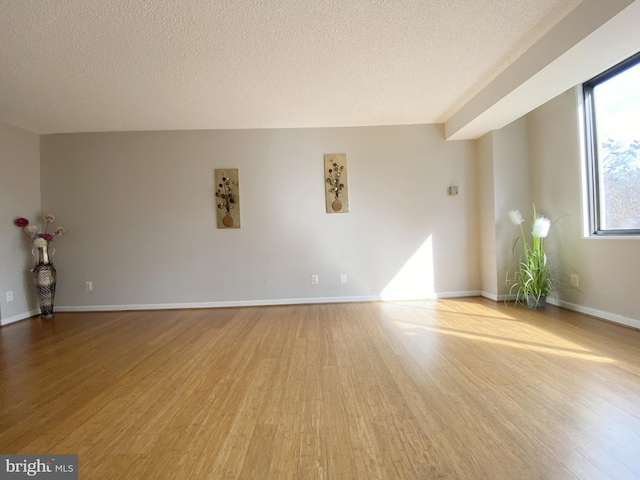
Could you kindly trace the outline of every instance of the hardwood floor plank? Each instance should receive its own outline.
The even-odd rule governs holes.
[[[322,366],[322,386],[323,418],[322,422],[324,446],[326,450],[326,465],[327,478],[359,478],[354,458],[354,453],[358,448],[358,443],[352,439],[349,428],[349,422],[343,399],[344,395],[341,387],[338,368],[331,366]]]
[[[415,302],[335,304],[189,310],[81,313],[58,313],[51,322],[35,318],[0,328],[0,450],[4,453],[78,453],[81,478],[254,479],[627,479],[640,477],[640,332],[551,306],[541,313],[476,298]]]

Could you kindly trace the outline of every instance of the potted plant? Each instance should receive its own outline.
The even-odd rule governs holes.
[[[508,294],[513,297],[514,291],[516,303],[522,303],[533,309],[543,309],[546,305],[546,298],[554,288],[554,277],[549,265],[547,256],[544,250],[544,240],[548,235],[552,222],[544,216],[538,216],[534,204],[531,237],[531,243],[528,242],[523,225],[524,219],[518,210],[509,212],[509,217],[514,224],[519,226],[521,235],[514,241],[513,249],[514,257],[518,243],[522,243],[523,255],[517,263],[517,267],[509,270],[506,275],[506,282],[510,289]]]

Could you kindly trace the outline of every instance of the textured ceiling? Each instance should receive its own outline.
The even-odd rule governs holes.
[[[0,0],[0,120],[39,133],[102,131],[350,126],[444,122],[576,6],[581,0],[139,0]]]

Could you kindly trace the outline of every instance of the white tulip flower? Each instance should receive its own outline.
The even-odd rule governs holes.
[[[549,232],[550,226],[551,226],[551,222],[548,218],[544,217],[538,217],[535,221],[533,225],[532,233],[534,237],[541,238],[546,238]]]
[[[524,219],[521,214],[519,210],[509,211],[509,217],[514,224],[515,225],[521,225],[524,221]]]

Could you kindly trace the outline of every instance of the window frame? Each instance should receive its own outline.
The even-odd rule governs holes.
[[[589,224],[588,228],[589,236],[596,237],[640,237],[640,228],[628,229],[603,229],[600,214],[600,179],[598,149],[598,138],[596,124],[595,100],[593,92],[594,88],[626,70],[640,64],[640,52],[637,53],[583,83],[582,87],[584,111],[586,166],[586,178],[588,218]]]

